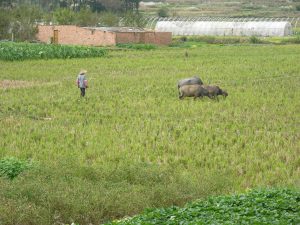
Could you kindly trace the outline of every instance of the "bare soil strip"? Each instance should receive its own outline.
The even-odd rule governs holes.
[[[0,80],[0,89],[12,89],[23,88],[27,88],[35,86],[53,85],[58,84],[55,82],[47,82],[33,81],[15,80]]]

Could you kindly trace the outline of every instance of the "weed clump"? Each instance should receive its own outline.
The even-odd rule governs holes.
[[[132,49],[139,50],[150,50],[155,49],[158,47],[152,44],[137,44],[125,43],[123,44],[117,44],[116,46],[120,48]]]
[[[249,43],[256,44],[261,43],[260,39],[255,36],[251,36],[249,40],[251,42]]]
[[[0,176],[3,176],[8,178],[12,180],[13,179],[17,177],[22,172],[30,167],[30,165],[28,162],[12,157],[6,157],[0,160]]]

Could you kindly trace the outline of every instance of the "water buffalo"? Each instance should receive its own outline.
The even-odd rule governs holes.
[[[223,91],[220,87],[219,89],[219,86],[211,85],[202,85],[202,87],[208,91],[208,97],[212,99],[214,99],[219,95],[224,95],[222,96],[227,97],[228,95],[228,94],[224,89]]]
[[[196,84],[193,84],[189,85],[185,85],[180,87],[179,90],[180,96],[179,94],[179,99],[183,99],[185,97],[194,97],[194,101],[197,97],[201,98],[208,95],[209,94],[207,90],[200,85]]]
[[[191,85],[195,84],[202,85],[203,83],[201,79],[199,77],[195,76],[193,77],[192,77],[184,79],[178,81],[178,89],[183,86],[186,85]]]

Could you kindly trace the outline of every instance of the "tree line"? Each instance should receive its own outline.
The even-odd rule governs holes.
[[[119,26],[119,18],[123,18],[123,25],[128,26],[142,27],[145,25],[145,21],[139,11],[139,4],[141,0],[0,0],[0,40],[8,40],[21,41],[28,40],[30,41],[35,39],[36,29],[36,23],[64,25],[93,26]]]
[[[138,11],[141,0],[0,0],[0,6],[7,8],[13,8],[19,5],[25,4],[32,5],[36,6],[44,10],[48,11],[52,11],[58,8],[67,8],[77,12],[84,8],[89,8],[92,12],[111,11],[117,12]]]

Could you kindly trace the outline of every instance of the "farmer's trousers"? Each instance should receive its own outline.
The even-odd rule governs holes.
[[[80,88],[81,92],[81,96],[84,97],[85,95],[85,88]]]

